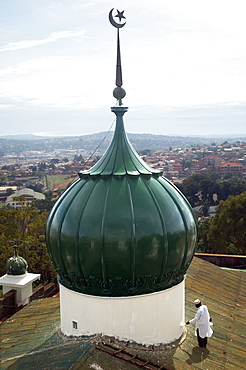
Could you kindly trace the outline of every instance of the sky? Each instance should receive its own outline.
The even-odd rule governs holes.
[[[120,29],[121,56],[124,88],[127,94],[122,103],[130,108],[124,117],[126,132],[192,136],[207,135],[246,135],[246,0],[150,0],[11,0],[0,0],[0,135],[19,134],[31,134],[53,136],[83,135],[109,130],[114,121],[114,115],[109,108],[116,104],[112,94],[115,84],[117,30],[110,23],[108,17],[109,11],[114,8],[113,15],[124,10],[126,25]]]

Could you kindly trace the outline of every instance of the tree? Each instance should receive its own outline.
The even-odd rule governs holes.
[[[226,200],[220,202],[217,208],[216,213],[210,225],[210,229],[208,235],[209,244],[211,247],[213,253],[239,254],[244,255],[246,254],[246,192],[236,196],[231,196]]]
[[[52,208],[55,202],[54,200],[49,199],[45,199],[43,200],[36,200],[32,202],[32,205],[33,209],[37,209],[43,212],[46,211],[50,211]]]
[[[184,170],[186,168],[190,168],[192,164],[192,162],[190,160],[184,159],[182,161],[182,169]]]
[[[191,204],[193,206],[198,202],[201,200],[198,197],[197,193],[201,191],[202,199],[208,199],[212,205],[213,201],[213,194],[216,193],[216,186],[215,182],[211,180],[206,176],[198,174],[187,177],[181,184],[176,184],[176,185],[184,194]]]
[[[0,174],[0,186],[3,186],[7,184],[7,176],[3,174]]]
[[[198,221],[198,239],[197,252],[206,253],[211,253],[211,247],[209,243],[208,236],[212,220],[212,218],[206,217],[201,217]]]
[[[18,248],[18,254],[27,260],[28,266],[28,272],[41,273],[41,281],[44,283],[51,282],[56,274],[53,265],[51,264],[45,242],[45,224],[47,216],[47,212],[40,213],[38,210],[34,210],[30,207],[24,207],[24,206],[17,209],[8,210],[6,209],[0,209],[0,276],[6,273],[5,265],[8,259],[13,256],[13,247],[16,240]]]
[[[80,155],[75,154],[74,159],[75,162],[81,162],[81,164],[84,160],[83,161],[83,157],[80,153]]]
[[[180,183],[175,184],[187,198],[193,207],[199,202],[207,200],[209,201],[210,205],[213,205],[213,195],[217,194],[219,200],[225,200],[231,195],[238,195],[245,191],[246,191],[246,181],[238,177],[234,176],[230,180],[216,180],[216,175],[215,177],[211,171],[205,175],[197,174],[189,176]],[[200,197],[197,195],[200,194]]]
[[[233,176],[230,180],[220,180],[216,182],[217,186],[216,192],[217,192],[219,201],[220,200],[225,200],[231,195],[238,195],[246,191],[246,181],[238,177]]]
[[[139,155],[147,155],[151,153],[151,150],[149,149],[143,149],[145,150],[140,150],[139,153]]]
[[[42,163],[38,163],[38,170],[42,172],[43,171],[47,168],[47,166],[45,162],[40,162]]]
[[[202,204],[199,210],[202,214],[204,217],[208,217],[209,215],[210,205],[210,201],[207,199],[203,200],[202,199]]]
[[[59,163],[59,159],[57,158],[52,158],[50,161],[51,164],[55,164],[54,165]]]

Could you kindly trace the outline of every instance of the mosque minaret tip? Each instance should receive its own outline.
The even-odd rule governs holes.
[[[126,93],[124,89],[122,87],[123,83],[122,76],[121,57],[120,48],[120,42],[119,29],[123,27],[126,23],[127,22],[121,23],[121,19],[125,19],[125,16],[123,15],[124,11],[120,12],[117,9],[117,13],[119,13],[114,17],[118,17],[120,21],[120,23],[115,22],[112,15],[114,9],[112,9],[109,14],[109,20],[112,25],[117,28],[117,53],[116,74],[116,87],[113,92],[113,96],[116,98],[120,106],[122,103],[122,99],[125,97]]]
[[[127,110],[122,101],[126,93],[123,87],[120,48],[120,30],[126,24],[124,12],[117,10],[117,14],[113,17],[114,9],[109,12],[109,21],[117,30],[116,86],[113,92],[117,104],[110,109],[116,116],[116,128],[110,145],[100,160],[89,170],[79,172],[79,178],[59,198],[49,215],[46,226],[46,241],[51,258],[59,276],[61,315],[61,331],[66,336],[86,336],[100,333],[120,339],[133,341],[145,345],[153,345],[171,343],[182,336],[185,311],[185,275],[193,257],[197,241],[197,224],[196,219],[188,202],[184,196],[173,184],[163,177],[162,171],[150,167],[140,158],[128,140],[124,127],[123,116]]]

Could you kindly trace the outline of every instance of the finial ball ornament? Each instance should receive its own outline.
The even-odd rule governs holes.
[[[118,100],[120,100],[124,98],[126,94],[125,90],[121,87],[116,87],[113,91],[113,96]]]

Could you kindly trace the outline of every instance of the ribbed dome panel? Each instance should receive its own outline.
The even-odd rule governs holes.
[[[193,255],[196,242],[196,225],[185,200],[179,192],[173,193],[173,186],[161,177],[155,177],[147,178],[143,176],[134,177],[125,176],[119,179],[115,177],[95,179],[90,177],[86,180],[79,180],[63,198],[62,207],[56,206],[50,216],[48,224],[47,241],[52,258],[63,283],[68,287],[83,292],[96,295],[118,295],[141,294],[165,289],[181,281]]]

